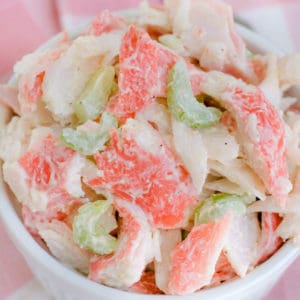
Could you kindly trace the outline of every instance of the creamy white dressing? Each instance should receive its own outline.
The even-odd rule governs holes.
[[[142,160],[149,157],[160,160],[162,169],[157,171],[172,170],[162,178],[153,176],[143,182],[143,186],[135,186],[128,191],[117,191],[130,196],[126,201],[116,197],[113,181],[87,190],[88,183],[95,179],[104,180],[108,170],[98,168],[96,164],[97,156],[85,156],[67,148],[60,137],[62,129],[67,126],[89,134],[99,130],[99,120],[90,120],[80,127],[74,113],[73,103],[79,96],[93,72],[101,66],[121,64],[129,72],[141,71],[133,64],[139,60],[145,61],[145,50],[141,54],[133,48],[129,49],[132,53],[126,61],[119,62],[119,51],[126,28],[107,32],[97,36],[84,34],[71,41],[65,41],[51,49],[59,51],[52,57],[47,50],[35,52],[24,57],[14,68],[18,88],[12,90],[14,102],[10,106],[21,116],[12,118],[8,125],[4,125],[10,116],[10,108],[4,109],[0,117],[0,157],[3,161],[3,177],[19,201],[29,209],[34,227],[46,243],[51,253],[64,263],[87,274],[89,263],[97,260],[108,259],[109,263],[94,271],[92,279],[113,287],[127,289],[139,280],[146,266],[154,262],[156,286],[166,293],[171,293],[168,285],[172,250],[182,240],[181,229],[193,229],[193,214],[197,203],[218,192],[241,195],[246,193],[261,199],[247,207],[247,214],[234,218],[227,240],[222,240],[222,248],[235,272],[242,277],[252,269],[257,252],[257,245],[260,235],[257,213],[266,211],[280,214],[284,218],[276,231],[284,240],[291,239],[299,246],[300,236],[299,174],[300,160],[300,127],[297,97],[285,92],[291,87],[300,83],[300,54],[292,54],[279,58],[275,55],[261,56],[262,77],[260,83],[245,52],[245,45],[234,29],[231,9],[221,2],[212,0],[165,0],[165,9],[158,9],[145,3],[141,4],[137,24],[159,35],[158,39],[164,46],[156,45],[167,56],[169,45],[172,55],[180,55],[179,59],[197,60],[202,69],[193,68],[189,75],[204,77],[197,89],[210,96],[231,114],[235,128],[228,128],[221,122],[211,128],[196,130],[172,118],[165,99],[155,99],[131,118],[119,122],[117,145],[124,155],[133,155]],[[95,216],[80,225],[92,231],[92,224],[96,222],[108,233],[113,231],[119,240],[117,250],[108,258],[96,256],[91,260],[91,252],[86,251],[74,244],[70,225],[81,203],[98,199],[107,198],[113,205],[101,217]],[[152,227],[155,216],[147,213],[139,206],[137,200],[149,192],[154,184],[161,184],[156,210],[167,215],[166,204],[162,201],[165,185],[176,183],[175,194],[181,192],[195,198],[195,202],[185,209],[181,228],[166,230]],[[33,153],[37,153],[35,174],[45,175],[49,181],[43,185],[31,179],[20,161],[21,155]],[[68,153],[65,161],[53,161],[53,157],[43,157],[43,153],[39,153],[39,146],[49,134],[61,152]],[[158,67],[157,71],[159,82],[149,88],[149,93],[157,95],[157,90],[163,93],[166,84],[163,80],[166,70]],[[242,101],[249,95],[255,95],[255,101],[261,90],[266,99],[248,111]],[[98,151],[107,151],[108,166],[118,160],[118,154],[111,150],[109,141]],[[280,207],[274,196],[269,196],[270,190],[287,197],[286,207]],[[129,231],[122,231],[124,210],[135,219],[128,225]],[[36,103],[29,103],[24,95],[28,93],[41,93]],[[286,145],[282,144],[274,128],[283,126]],[[53,191],[57,192],[54,206],[62,211],[49,211],[49,204]],[[271,117],[278,121],[273,127],[270,119],[265,122],[264,118],[271,109],[270,102],[275,109]],[[124,146],[122,137],[137,143],[136,151]],[[41,86],[34,90],[36,77],[45,71]],[[126,174],[116,183],[125,186],[132,177]],[[136,162],[124,159],[124,168],[133,169]],[[153,71],[150,64],[143,68],[146,79]],[[204,281],[209,282],[216,265],[208,265],[210,274]],[[223,71],[239,75],[252,84],[247,83],[228,74]],[[131,93],[130,87],[119,87],[124,94]],[[101,242],[102,236],[92,236],[94,243]],[[145,168],[150,174],[154,173],[151,164]],[[188,260],[192,255],[192,249],[185,254]],[[267,162],[268,157],[264,153],[268,150],[272,160]],[[180,177],[187,175],[190,185]],[[119,219],[115,218],[115,209],[119,210]],[[289,169],[284,171],[286,157]],[[61,216],[61,221],[56,220],[55,213]],[[40,223],[38,219],[41,214],[44,218]],[[117,71],[117,77],[124,75]],[[142,41],[137,47],[144,46]],[[67,198],[71,203],[64,203]]]

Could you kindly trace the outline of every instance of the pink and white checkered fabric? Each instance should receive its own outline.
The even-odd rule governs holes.
[[[1,30],[0,45],[0,80],[4,81],[10,74],[13,64],[26,53],[30,52],[60,30],[67,29],[81,21],[89,19],[98,12],[105,8],[113,10],[135,7],[140,0],[6,0],[0,0],[0,26]],[[234,7],[234,11],[248,24],[255,30],[286,52],[300,51],[300,37],[299,33],[300,23],[300,0],[253,0],[249,1],[235,0],[226,0]],[[33,280],[32,275],[24,261],[7,236],[0,222],[0,300],[5,299],[37,299],[41,300],[50,299],[39,285]],[[300,289],[298,282],[300,275],[300,258],[288,271],[265,300],[290,300],[299,299]],[[151,0],[151,4],[160,4],[161,0]]]

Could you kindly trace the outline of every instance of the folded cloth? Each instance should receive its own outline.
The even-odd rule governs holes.
[[[104,8],[114,10],[131,8],[136,6],[140,0],[43,0],[0,0],[0,26],[1,30],[0,47],[0,81],[4,81],[10,76],[13,64],[25,54],[30,52],[57,32],[68,29],[81,22],[88,20]],[[300,36],[298,30],[300,23],[300,0],[253,0],[249,1],[233,0],[227,0],[233,7],[237,15],[237,19],[270,40],[274,45],[286,52],[300,51]],[[9,299],[37,299],[44,300],[49,298],[35,281],[32,281],[32,275],[24,261],[11,242],[0,222],[0,299],[6,299],[9,295]],[[300,259],[288,271],[266,299],[273,300],[290,300],[299,299],[300,287],[296,279],[300,277]],[[151,0],[150,4],[162,4],[161,0]]]

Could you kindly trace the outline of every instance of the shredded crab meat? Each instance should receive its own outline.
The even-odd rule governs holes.
[[[120,199],[115,199],[115,205],[122,219],[118,248],[114,254],[109,256],[96,256],[91,260],[89,277],[93,280],[99,282],[115,287],[122,288],[128,288],[140,280],[143,271],[145,267],[153,258],[152,231],[142,210],[134,204]]]
[[[254,195],[260,199],[264,200],[266,198],[265,193],[265,189],[262,183],[253,171],[240,159],[237,159],[229,163],[222,164],[216,161],[209,161],[209,165],[210,169],[225,177],[230,181],[239,185],[240,188],[245,192]]]
[[[228,260],[238,276],[242,277],[245,276],[250,267],[253,267],[255,260],[257,256],[258,249],[257,245],[260,239],[260,229],[257,217],[255,213],[253,214],[247,214],[234,218],[228,237],[227,241],[224,248],[225,255],[227,256]]]
[[[125,35],[122,41],[120,51],[120,72],[118,82],[120,93],[110,104],[109,109],[117,115],[123,118],[132,117],[133,114],[154,101],[154,97],[165,93],[166,87],[166,81],[168,69],[173,65],[176,59],[176,55],[167,50],[161,48],[158,44],[154,42],[146,32],[131,26]]]
[[[299,85],[300,83],[300,72],[298,67],[300,63],[300,54],[290,54],[279,59],[278,63],[279,75],[280,86],[286,89],[294,85]]]
[[[82,159],[73,151],[57,144],[57,142],[50,129],[38,128],[32,136],[32,144],[27,151],[22,154],[16,161],[6,162],[3,167],[4,177],[10,187],[26,208],[24,215],[26,220],[34,219],[44,222],[54,219],[58,219],[68,214],[73,206],[82,204],[85,200],[78,197],[83,196],[80,180],[81,175],[80,171],[83,165]],[[32,227],[32,231],[34,231],[36,223]]]
[[[188,127],[183,123],[177,121],[173,119],[172,121],[173,137],[173,141],[175,150],[182,161],[187,170],[190,174],[194,185],[198,194],[200,194],[202,190],[206,177],[208,173],[207,160],[207,151],[204,145],[202,138],[201,133]],[[187,149],[191,146],[189,145],[193,145],[193,146],[188,153]]]
[[[146,107],[145,108],[145,109],[136,114],[136,119],[141,121],[143,122],[147,122],[158,131],[166,143],[171,149],[172,145],[172,139],[171,120],[171,116],[168,110],[164,105],[159,103],[156,101]]]
[[[185,240],[178,244],[171,253],[170,277],[168,287],[170,294],[174,294],[181,295],[193,292],[209,284],[213,276],[216,264],[218,259],[225,244],[230,228],[232,220],[232,216],[230,212],[219,220],[211,222],[207,224],[203,224],[194,227]]]
[[[277,232],[277,229],[283,219],[279,215],[275,213],[263,212],[262,215],[262,227],[261,238],[259,242],[258,249],[258,254],[256,263],[261,263],[268,259],[272,255],[281,247],[283,243],[282,239]]]
[[[32,112],[36,110],[38,101],[40,100],[43,95],[43,84],[46,70],[68,50],[69,44],[65,37],[64,39],[48,50],[41,51],[24,56],[21,61],[16,64],[14,68],[14,73],[17,78],[18,82],[18,88],[19,90],[18,99],[21,113],[24,114]]]
[[[237,33],[234,26],[232,10],[229,6],[222,2],[217,0],[179,0],[174,3],[174,1],[166,1],[167,9],[171,19],[174,33],[180,36],[189,55],[198,59],[201,66],[207,70],[217,70],[230,73],[254,82],[258,81],[246,58],[245,51],[245,44]]]
[[[286,135],[287,143],[289,146],[287,148],[287,157],[295,166],[299,165],[300,159],[300,125],[299,114],[292,111],[288,111],[286,114],[285,118],[286,124]]]
[[[154,227],[165,229],[177,228],[187,223],[191,211],[191,207],[197,203],[196,191],[189,175],[183,167],[182,168],[172,153],[160,136],[151,126],[132,119],[128,119],[126,124],[122,128],[122,132],[111,131],[111,143],[109,147],[101,153],[94,156],[98,167],[101,171],[102,175],[86,182],[91,188],[108,190],[114,194],[138,205],[143,209],[151,223]]]
[[[278,63],[278,59],[276,55],[274,54],[269,54],[266,59],[267,59],[267,65],[265,77],[259,86],[265,96],[270,102],[274,107],[278,108],[281,106],[282,92],[279,85],[279,78]]]
[[[147,27],[149,26],[162,32],[168,32],[171,30],[171,26],[168,15],[165,9],[161,8],[151,7],[148,3],[147,1],[143,1],[139,6],[139,9],[138,24],[142,26]]]
[[[94,19],[88,27],[86,31],[86,35],[91,35],[98,36],[104,33],[106,33],[117,30],[125,30],[126,28],[126,20],[122,16],[118,16],[113,14],[108,10],[104,10]]]
[[[167,81],[168,71],[180,57],[170,50],[162,46],[151,38],[148,33],[134,26],[130,26],[121,42],[120,53],[120,71],[118,80],[119,92],[110,102],[108,106],[108,110],[119,117],[121,120],[125,120],[129,117],[134,117],[135,113],[140,111],[155,100],[155,97],[166,96]],[[194,93],[196,94],[200,93],[199,84],[202,79],[202,72],[192,65],[188,64],[190,79]]]
[[[299,199],[300,192],[299,187],[299,174],[299,169],[297,169],[296,172],[294,182],[294,186],[293,191],[289,194],[286,206],[283,209],[274,198],[275,197],[267,197],[266,201],[257,201],[252,204],[248,207],[248,211],[251,212],[272,212],[277,213],[281,215],[290,214],[294,214],[292,213],[299,214],[300,212],[300,204],[298,199]]]
[[[164,292],[168,294],[168,285],[170,273],[171,258],[171,254],[176,245],[181,242],[181,229],[175,229],[171,230],[160,230],[160,240],[161,260],[155,260],[154,264],[155,272],[155,281],[158,288]]]
[[[63,124],[70,122],[74,113],[73,102],[79,97],[92,73],[96,71],[100,67],[112,63],[113,59],[118,55],[119,51],[121,37],[124,33],[121,31],[114,31],[95,36],[91,35],[81,36],[77,38],[63,55],[49,66],[45,73],[43,81],[43,100],[56,119]],[[62,82],[61,77],[65,78]]]
[[[233,160],[238,157],[240,148],[235,137],[229,133],[226,127],[220,124],[212,128],[202,130],[202,136],[205,148],[207,149],[207,155],[209,159],[218,161],[222,163],[228,162]],[[220,151],[220,145],[222,145],[222,151]]]
[[[277,228],[276,233],[281,237],[276,239],[278,241],[277,245],[275,242],[275,246],[280,246],[280,242],[279,244],[280,238],[284,239],[285,240],[291,239],[296,246],[299,247],[300,245],[300,238],[299,231],[300,219],[299,214],[293,213],[287,213],[280,224]]]
[[[155,275],[153,271],[147,271],[143,273],[140,280],[129,288],[129,292],[130,291],[137,293],[146,294],[162,294],[162,291],[156,286],[155,279]]]
[[[235,194],[242,194],[246,191],[244,189],[237,184],[232,182],[225,178],[220,178],[222,179],[216,179],[207,181],[204,186],[204,188],[213,192],[213,191],[217,191],[222,193]]]
[[[50,223],[44,224],[39,226],[38,232],[41,237],[45,242],[49,248],[52,254],[62,262],[67,265],[76,269],[86,274],[88,273],[89,262],[91,255],[91,253],[81,249],[74,243],[72,236],[72,231],[63,221],[54,220]]]
[[[44,190],[54,187],[56,187],[57,183],[69,193],[74,196],[82,196],[83,194],[80,182],[80,171],[83,165],[82,159],[80,157],[76,152],[68,148],[59,145],[54,136],[50,134],[46,134],[37,143],[36,140],[29,150],[18,159],[18,163],[27,174],[27,182],[31,187]],[[74,165],[78,168],[74,170]]]
[[[3,161],[8,162],[12,162],[16,160],[25,152],[28,145],[32,128],[33,130],[33,125],[30,119],[22,118],[15,116],[10,121],[7,126],[1,129],[0,134],[0,156]],[[13,154],[11,149],[14,149]]]
[[[212,279],[210,283],[206,288],[215,287],[220,285],[224,282],[228,282],[234,279],[236,279],[237,276],[235,272],[227,258],[223,251],[220,255],[216,265],[215,272]]]
[[[284,206],[286,202],[287,196],[291,189],[285,154],[286,150],[284,123],[279,113],[270,103],[259,89],[254,86],[248,85],[225,74],[216,71],[208,73],[207,81],[202,84],[202,89],[210,95],[220,100],[235,117],[240,137],[248,162],[262,180],[270,193],[277,199],[280,205]]]

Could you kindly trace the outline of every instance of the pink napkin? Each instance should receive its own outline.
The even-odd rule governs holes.
[[[13,64],[25,54],[30,52],[60,30],[67,29],[78,23],[89,19],[105,7],[114,10],[135,7],[139,1],[135,0],[42,0],[0,0],[0,26],[1,30],[0,47],[0,80],[5,81],[11,73]],[[258,32],[286,52],[300,51],[300,37],[298,29],[300,25],[300,0],[253,0],[249,1],[233,0],[227,0],[233,7],[238,16],[254,30]],[[33,280],[32,275],[22,258],[11,242],[0,221],[0,299],[35,299],[44,300],[50,298],[37,283]],[[300,275],[300,259],[293,265],[287,272],[265,300],[290,300],[299,299],[300,289],[298,282]],[[160,4],[161,0],[151,0],[151,4]]]

